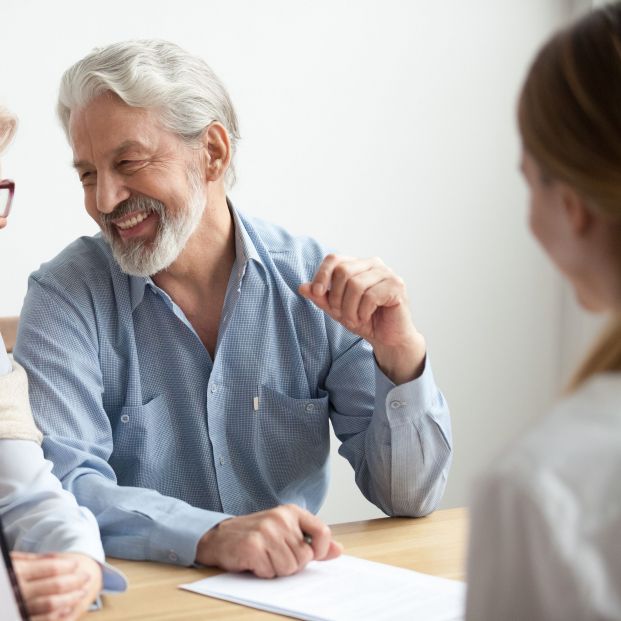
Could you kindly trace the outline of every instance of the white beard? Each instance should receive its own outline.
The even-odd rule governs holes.
[[[151,276],[169,267],[178,257],[184,248],[188,240],[197,228],[206,207],[206,201],[197,171],[190,171],[189,178],[191,197],[186,209],[173,215],[168,213],[162,202],[144,196],[132,197],[119,206],[121,213],[116,211],[102,219],[102,234],[110,245],[115,259],[124,273],[141,277]],[[122,240],[108,220],[115,219],[122,215],[122,211],[129,213],[133,211],[145,210],[157,212],[160,219],[154,242]]]

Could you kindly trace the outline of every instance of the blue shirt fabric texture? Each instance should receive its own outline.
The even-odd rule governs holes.
[[[29,373],[31,405],[38,425],[45,436],[43,447],[63,485],[96,515],[107,555],[192,565],[200,536],[223,519],[291,502],[317,513],[328,489],[329,422],[341,442],[339,452],[353,465],[357,485],[366,497],[389,515],[417,516],[432,512],[443,494],[451,458],[451,428],[446,402],[436,386],[428,360],[420,378],[396,387],[377,367],[369,344],[343,327],[297,293],[298,284],[311,280],[326,253],[313,239],[293,237],[279,227],[243,216],[231,206],[235,227],[236,257],[224,301],[214,361],[179,306],[150,279],[123,274],[101,235],[80,238],[31,275],[19,326],[15,357]]]

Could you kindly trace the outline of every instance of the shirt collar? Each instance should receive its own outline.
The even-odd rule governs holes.
[[[259,254],[254,243],[250,237],[241,217],[227,196],[227,203],[233,219],[235,231],[236,267],[242,274],[245,269],[247,262],[253,260],[263,266],[265,265]],[[159,293],[161,290],[153,281],[151,277],[142,277],[129,275],[131,308],[133,312],[142,301],[144,297],[145,288],[149,286]]]

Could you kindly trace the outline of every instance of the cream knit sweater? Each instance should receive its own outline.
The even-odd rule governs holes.
[[[26,373],[20,365],[13,361],[13,372],[6,375],[0,376],[0,439],[13,439],[34,441],[40,444],[42,440],[42,435],[35,425],[32,415],[28,395],[28,382]]]

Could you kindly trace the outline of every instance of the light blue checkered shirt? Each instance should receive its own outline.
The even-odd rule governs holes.
[[[80,238],[31,276],[19,328],[15,357],[29,373],[32,409],[45,438],[44,449],[63,485],[97,516],[107,555],[186,564],[194,563],[198,540],[210,528],[229,515],[245,514],[288,502],[318,512],[328,484],[329,420],[342,444],[339,451],[353,465],[358,485],[367,498],[390,515],[423,515],[435,509],[443,492],[451,457],[451,435],[448,408],[433,379],[429,362],[419,379],[396,388],[376,366],[370,346],[297,294],[298,284],[311,280],[326,251],[311,239],[293,237],[274,225],[247,219],[232,209],[236,231],[236,256],[225,299],[214,362],[178,305],[149,279],[123,275],[102,236]]]

